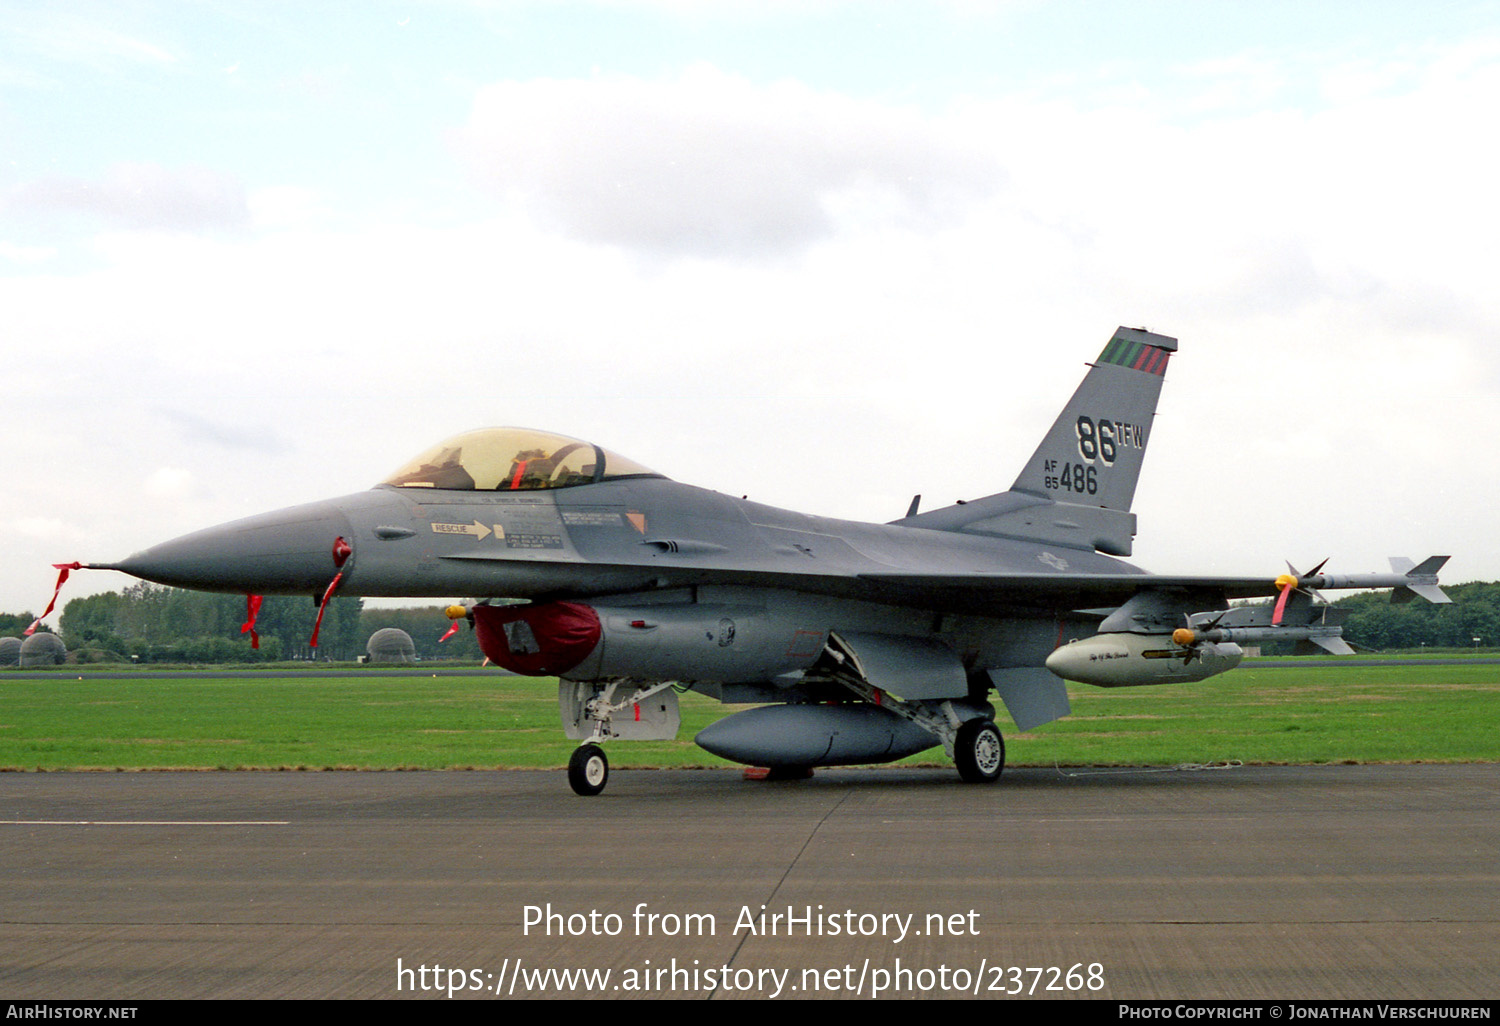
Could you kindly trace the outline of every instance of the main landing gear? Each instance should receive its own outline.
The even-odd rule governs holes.
[[[1003,740],[995,723],[987,719],[971,719],[962,723],[957,730],[953,746],[953,758],[961,778],[967,783],[992,783],[999,779],[1004,768],[1005,752]]]
[[[962,780],[968,783],[995,783],[1004,770],[1005,752],[1003,740],[994,720],[995,708],[981,699],[901,700],[874,686],[864,674],[853,650],[836,634],[830,633],[824,661],[819,667],[827,679],[844,687],[866,702],[914,723],[928,731],[940,741],[949,757],[953,759]]]

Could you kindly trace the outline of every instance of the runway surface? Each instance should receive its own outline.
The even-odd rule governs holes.
[[[1100,999],[1496,998],[1500,981],[1500,765],[1246,768],[1191,772],[1014,770],[997,787],[963,786],[949,770],[822,771],[812,782],[752,784],[733,771],[617,771],[600,799],[575,798],[560,772],[0,774],[0,994],[9,999],[294,998],[417,998],[520,996],[608,997],[1007,996],[1007,991]],[[593,978],[534,977],[547,971],[597,970]]]

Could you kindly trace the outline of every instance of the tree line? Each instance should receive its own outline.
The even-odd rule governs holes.
[[[334,596],[325,609],[317,649],[309,645],[317,614],[317,603],[305,597],[264,596],[254,624],[260,648],[252,649],[250,635],[241,631],[248,617],[246,596],[203,593],[141,582],[124,589],[71,600],[63,608],[58,629],[68,649],[83,658],[121,658],[139,662],[183,662],[202,663],[313,660],[353,661],[365,654],[369,636],[383,627],[398,627],[410,634],[420,659],[481,659],[478,647],[466,626],[441,646],[437,642],[450,625],[439,606],[416,609],[364,609],[362,598]]]
[[[1350,612],[1342,630],[1345,638],[1353,647],[1379,651],[1402,649],[1439,648],[1472,649],[1500,646],[1500,582],[1471,582],[1442,588],[1453,601],[1447,605],[1437,605],[1418,599],[1402,604],[1391,604],[1389,592],[1360,593],[1338,600],[1335,605]]]

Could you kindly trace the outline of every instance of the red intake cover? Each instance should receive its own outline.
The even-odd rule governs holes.
[[[564,673],[581,663],[598,644],[602,631],[597,613],[590,606],[568,602],[551,602],[537,605],[495,606],[475,605],[472,609],[476,634],[481,650],[492,662],[515,673],[530,676],[550,676]]]

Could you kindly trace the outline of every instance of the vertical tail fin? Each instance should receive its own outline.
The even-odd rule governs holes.
[[[1100,507],[1124,512],[1130,509],[1170,353],[1177,351],[1177,339],[1140,330],[1119,327],[1013,485],[1012,490],[1065,503]]]
[[[896,523],[933,529],[993,535],[1130,555],[1135,529],[1135,516],[1129,512],[1168,362],[1178,340],[1139,329],[1118,328],[1008,492],[906,518]]]

